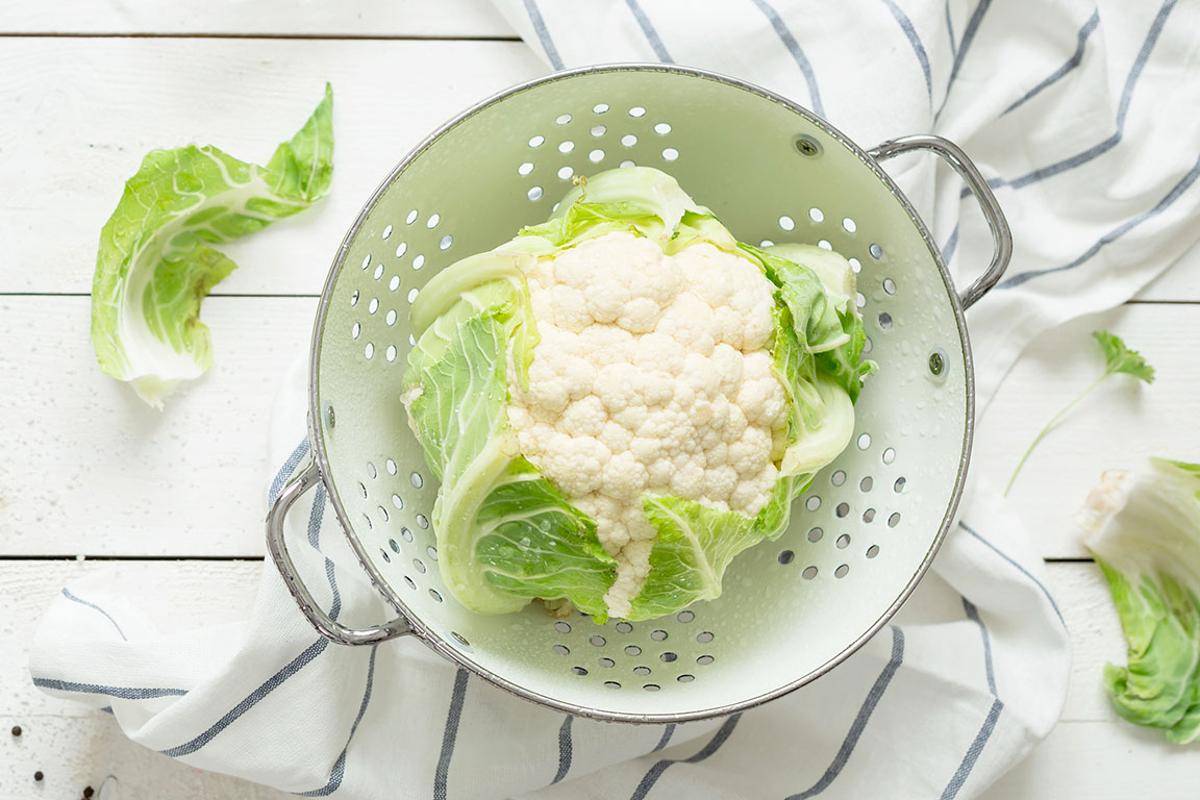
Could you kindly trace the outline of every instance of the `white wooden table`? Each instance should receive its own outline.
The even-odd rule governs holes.
[[[485,0],[352,0],[336,3],[245,3],[57,0],[0,7],[0,584],[0,798],[74,798],[112,773],[121,778],[124,798],[279,798],[285,795],[185,767],[126,742],[108,716],[42,695],[31,686],[25,657],[36,618],[65,581],[93,570],[119,568],[137,575],[187,613],[177,624],[233,617],[250,602],[263,551],[261,519],[269,406],[283,370],[307,340],[316,298],[333,249],[364,199],[409,146],[465,104],[544,69]],[[1200,336],[1200,253],[1193,253],[1128,305],[1046,335],[1024,356],[989,410],[1002,421],[978,447],[977,471],[1004,476],[1039,425],[1099,369],[1089,330],[1109,326],[1142,350],[1159,370],[1159,381],[1144,391],[1117,380],[1075,413],[1032,459],[1013,497],[1047,560],[1049,580],[1072,632],[1076,661],[1063,720],[1040,749],[987,793],[989,800],[1052,798],[1191,798],[1200,791],[1200,757],[1117,721],[1098,687],[1102,663],[1124,655],[1117,623],[1099,576],[1072,533],[1071,514],[1102,467],[1135,465],[1151,453],[1200,460],[1200,362],[1193,349]],[[317,100],[325,79],[336,86],[338,163],[333,195],[318,208],[226,250],[241,266],[203,306],[213,334],[217,365],[206,379],[171,400],[163,414],[150,413],[128,390],[98,372],[88,338],[89,292],[98,231],[145,150],[193,141],[216,144],[242,157],[262,159],[297,127]],[[18,740],[7,733],[17,723],[25,730]]]

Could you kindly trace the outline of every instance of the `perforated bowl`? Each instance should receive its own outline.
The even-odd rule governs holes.
[[[991,192],[961,149],[935,136],[908,137],[865,151],[814,114],[761,88],[703,71],[656,65],[615,65],[560,73],[504,91],[450,121],[404,158],[369,201],[341,245],[324,288],[312,337],[309,409],[312,460],[284,489],[268,516],[268,548],[301,609],[321,633],[344,645],[361,645],[403,635],[417,636],[442,655],[522,697],[582,716],[631,722],[677,722],[727,714],[772,699],[819,677],[859,647],[893,615],[927,569],[952,519],[968,464],[973,420],[972,364],[963,311],[999,280],[1011,252],[1008,228]],[[856,433],[850,446],[796,502],[791,526],[779,541],[752,548],[732,562],[721,597],[656,621],[599,625],[579,613],[560,621],[533,605],[517,615],[485,616],[461,608],[440,581],[430,518],[437,490],[398,401],[410,335],[409,305],[433,274],[461,257],[493,248],[527,224],[543,221],[576,177],[631,163],[664,169],[744,241],[812,241],[848,256],[856,271],[871,356],[879,364],[856,408]],[[283,520],[292,502],[321,481],[362,567],[399,615],[377,628],[351,629],[329,617],[301,581],[285,546]],[[983,277],[959,297],[923,222],[877,162],[915,148],[946,157],[978,198],[996,240],[995,256]]]

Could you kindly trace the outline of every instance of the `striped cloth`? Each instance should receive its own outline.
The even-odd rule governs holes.
[[[33,649],[31,672],[46,691],[110,710],[130,739],[194,766],[234,774],[305,796],[361,798],[572,798],[964,798],[976,796],[1050,731],[1065,700],[1069,663],[1067,630],[1027,538],[990,487],[975,484],[932,572],[897,618],[851,659],[814,684],[756,710],[700,724],[630,727],[577,719],[513,698],[406,639],[360,650],[329,645],[308,627],[271,566],[264,568],[257,600],[241,621],[192,631],[160,630],[138,607],[146,598],[118,572],[98,574],[69,586],[47,612]],[[586,4],[532,0],[496,0],[510,21],[553,68],[598,61],[673,60],[745,77],[804,102],[865,145],[908,132],[935,131],[962,143],[990,177],[1012,223],[1018,247],[1009,277],[968,315],[975,344],[982,409],[1026,342],[1061,320],[1119,303],[1189,250],[1200,233],[1200,114],[1199,4],[958,0],[841,2],[630,0]],[[366,623],[388,614],[348,551],[320,489],[294,507],[287,524],[310,586],[326,586],[319,599],[345,622]],[[987,259],[991,244],[981,220],[956,183],[923,159],[896,176],[929,219],[961,281],[968,281]],[[298,362],[282,392],[272,435],[273,497],[304,458],[304,366]]]

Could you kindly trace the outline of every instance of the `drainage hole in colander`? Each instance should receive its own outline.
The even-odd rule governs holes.
[[[695,679],[694,675],[688,673],[684,673],[677,677],[677,681],[683,683],[691,682]]]
[[[534,164],[531,162],[524,162],[518,166],[518,174],[522,176],[527,176],[532,172],[534,168]]]
[[[438,561],[438,552],[435,546],[430,545],[426,549],[427,554],[429,558],[433,561]]]
[[[644,116],[646,112],[646,108],[639,106],[634,106],[629,109],[629,116],[636,118],[640,118]]]
[[[430,525],[428,518],[422,514],[416,514],[415,517],[416,524],[422,529],[428,529]]]
[[[543,195],[543,189],[539,186],[532,186],[527,192],[527,196],[530,201],[538,201]]]
[[[835,511],[837,517],[842,518],[847,517],[849,510],[849,506],[847,502],[842,502],[837,505]]]
[[[570,114],[564,113],[557,117],[555,121],[557,125],[564,125],[569,124],[572,118]]]
[[[389,223],[383,230],[380,237],[384,240],[388,239],[393,231],[393,226]]]
[[[778,226],[785,231],[792,231],[795,227],[795,223],[794,219],[786,215],[781,215],[778,220]]]
[[[863,354],[869,354],[873,349],[873,340],[868,336],[864,338],[863,349]]]
[[[667,651],[660,654],[660,660],[666,663],[670,663],[675,661],[678,659],[678,655],[675,652]]]
[[[572,667],[572,672],[577,675],[581,676],[585,676],[588,674],[588,670],[581,666],[577,665]]]
[[[407,295],[407,300],[409,304],[413,303],[419,294],[419,289],[414,288],[409,291]]]
[[[817,495],[812,495],[805,501],[805,507],[810,511],[815,511],[819,509],[821,505],[821,498]]]
[[[682,623],[691,623],[695,618],[695,613],[689,610],[685,610],[678,613],[676,619]]]
[[[377,477],[378,473],[377,469],[373,463],[369,461],[366,464],[366,469],[368,474],[371,479],[375,479]]]
[[[401,538],[405,541],[411,543],[413,540],[413,534],[411,530],[406,527],[402,527],[400,531]]]
[[[860,309],[864,308],[866,304],[866,300],[865,295],[861,292],[856,292],[856,306]]]
[[[871,445],[871,437],[869,433],[865,432],[860,434],[857,440],[857,445],[860,450],[866,450]]]
[[[466,638],[459,633],[451,630],[451,636],[460,644],[465,647],[470,647],[470,644]]]
[[[418,558],[414,558],[412,563],[417,572],[424,575],[427,571],[425,564]]]
[[[423,478],[419,472],[412,472],[410,476],[410,482],[414,488],[422,488],[423,484]]]
[[[847,574],[849,570],[849,566],[846,564],[840,564],[834,571],[834,575],[839,579],[843,577]]]
[[[561,655],[567,655],[571,652],[568,647],[562,644],[555,644],[552,648],[555,653]]]
[[[618,165],[622,168],[631,168],[637,165],[635,163],[633,160],[624,160]]]
[[[856,223],[852,218],[846,217],[842,221],[842,226],[845,231],[849,233],[853,233],[856,232]]]
[[[358,486],[361,493],[364,499],[368,496],[367,488],[363,482],[358,482]]]
[[[385,562],[390,563],[391,559],[389,553],[385,550],[381,548],[380,551],[381,556]]]
[[[396,475],[397,471],[397,467],[396,463],[393,459],[389,458],[385,460],[385,468],[390,475]]]
[[[452,246],[453,242],[453,237],[448,234],[443,236],[439,242],[439,249],[443,251],[448,250]]]
[[[598,115],[606,113],[610,108],[607,103],[598,103],[592,109],[594,113]]]
[[[862,518],[864,523],[872,523],[876,515],[876,510],[873,508],[868,508],[863,512]]]
[[[554,627],[557,632],[565,634],[570,633],[572,629],[569,623],[563,620],[559,620],[554,623]]]
[[[812,527],[807,535],[808,541],[815,543],[821,540],[823,536],[823,529],[820,527]]]
[[[772,246],[775,244],[773,240],[765,239],[760,241],[760,247],[767,248]]]
[[[671,132],[672,128],[670,124],[665,122],[661,122],[654,125],[654,130],[656,134],[665,136]]]
[[[881,457],[884,464],[892,464],[895,460],[896,452],[894,448],[889,447],[884,450]]]
[[[884,252],[882,247],[876,243],[872,243],[868,249],[871,256],[876,260],[882,259]]]
[[[356,339],[360,336],[361,332],[361,324],[357,322],[354,322],[351,328],[352,339]]]
[[[833,251],[832,243],[825,239],[818,240],[818,247],[819,247],[828,251]]]
[[[431,588],[428,592],[430,596],[434,601],[440,603],[444,601],[440,593],[435,590]]]
[[[668,631],[661,629],[656,629],[651,632],[651,639],[655,641],[665,641],[668,637]]]
[[[588,155],[589,161],[594,164],[602,161],[605,156],[605,152],[600,149],[593,149]]]
[[[889,528],[895,528],[899,523],[901,519],[901,516],[899,512],[895,512],[890,515],[888,519],[887,524]]]
[[[823,222],[824,218],[824,212],[819,208],[813,207],[809,209],[809,217],[812,222],[817,223]]]
[[[373,276],[375,280],[380,280],[384,272],[384,267],[382,263],[378,264],[373,272]]]
[[[715,658],[711,655],[704,654],[697,657],[696,663],[700,665],[708,665],[714,662]]]
[[[632,631],[633,627],[630,623],[623,621],[616,623],[615,628],[618,632],[623,633],[628,633]]]
[[[880,328],[884,330],[889,330],[892,326],[893,321],[889,312],[881,312],[878,316],[878,323]]]
[[[405,219],[405,224],[412,225],[417,220],[419,215],[419,211],[414,208],[408,214]]]
[[[390,520],[390,516],[388,510],[383,506],[377,506],[377,510],[385,523]]]
[[[663,149],[661,153],[663,159],[669,162],[673,162],[677,160],[679,156],[679,151],[675,148],[668,147]]]
[[[846,473],[842,470],[837,470],[830,476],[831,484],[836,487],[843,485],[846,479]]]
[[[642,650],[639,646],[635,645],[627,645],[624,649],[625,653],[630,656],[637,656],[641,654]]]
[[[573,151],[575,146],[574,142],[570,140],[565,140],[558,145],[558,151],[563,154],[567,154]]]
[[[557,172],[558,179],[565,181],[571,179],[574,173],[573,167],[568,166],[562,166]]]
[[[399,510],[403,509],[405,504],[403,498],[396,494],[392,494],[391,501],[394,507]]]
[[[876,545],[871,545],[866,551],[866,556],[869,560],[875,558],[878,554],[880,548]]]
[[[410,334],[408,337],[408,341],[409,345],[415,347],[416,345],[416,341],[414,336]]]
[[[358,290],[355,290],[352,294],[350,300],[350,304],[352,307],[356,306],[360,298],[360,294]]]
[[[652,671],[650,667],[642,665],[638,665],[633,668],[632,671],[635,674],[644,676],[645,675],[649,675]]]
[[[715,638],[714,634],[710,631],[704,631],[699,633],[695,637],[697,642],[702,643],[706,643],[711,642]]]
[[[400,279],[399,275],[393,275],[388,284],[389,291],[395,292],[399,288],[400,284]],[[375,313],[373,310],[371,313]]]
[[[657,684],[652,683],[644,684],[642,688],[647,691],[657,692],[662,688]]]
[[[615,662],[613,659],[606,657],[602,657],[598,659],[598,663],[601,667],[606,668],[611,668],[615,666]]]
[[[373,315],[378,311],[379,305],[379,298],[372,298],[368,306],[368,313]]]
[[[396,553],[400,553],[400,548],[399,543],[389,537],[388,544],[391,550]]]
[[[802,577],[808,580],[814,579],[818,573],[818,568],[814,565],[806,566],[802,573]]]
[[[412,264],[412,268],[414,271],[418,271],[422,269],[426,260],[424,254],[419,254],[414,257]]]
[[[848,534],[841,534],[837,539],[835,544],[838,549],[845,549],[850,543],[851,539]]]
[[[393,309],[389,310],[385,318],[385,321],[388,326],[394,326],[398,318],[397,310]]]
[[[589,643],[597,647],[602,647],[607,643],[604,637],[598,634],[593,634],[589,639]]]
[[[540,135],[536,135],[527,141],[530,148],[536,148],[541,146],[545,141],[545,137]]]
[[[395,256],[399,258],[404,256],[407,251],[408,247],[407,243],[401,241],[397,246],[395,252]]]
[[[561,203],[557,202],[551,207],[551,213],[553,214],[557,212],[560,205],[560,204]]]
[[[404,580],[409,589],[416,590],[417,586],[410,576],[404,575]]]
[[[364,257],[361,263],[361,269],[365,271],[365,270],[369,268],[372,257],[371,253],[364,256]]]
[[[621,688],[621,685],[618,681],[609,680],[605,681],[603,685],[607,688],[613,689],[617,689]]]
[[[374,352],[374,343],[368,342],[364,348],[364,357],[369,360],[369,359],[373,358]]]
[[[621,137],[620,141],[623,146],[628,147],[632,147],[637,144],[638,139],[637,139],[636,135],[630,134],[626,134]]]
[[[795,554],[793,550],[783,550],[778,555],[778,562],[782,565],[790,564],[794,560]]]
[[[871,491],[873,487],[873,478],[870,476],[865,476],[860,482],[860,490],[865,493]]]
[[[385,357],[388,362],[394,362],[398,354],[397,348],[393,345],[389,345],[385,351]]]
[[[892,278],[888,277],[882,281],[882,286],[885,292],[889,295],[894,295],[896,292],[896,283]]]

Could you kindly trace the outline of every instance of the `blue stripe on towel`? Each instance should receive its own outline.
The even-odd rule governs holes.
[[[71,692],[103,695],[116,698],[133,700],[152,699],[174,696],[185,696],[188,690],[172,688],[121,687],[59,680],[46,678],[35,677],[31,680],[35,686],[52,690]]]
[[[1060,80],[1081,64],[1085,50],[1087,40],[1091,34],[1098,26],[1100,19],[1098,10],[1095,10],[1091,16],[1078,32],[1076,49],[1070,58],[1060,67],[1018,99],[1002,112],[1001,117],[1027,102],[1047,88]]]
[[[465,669],[459,668],[456,674],[444,730],[441,750],[436,768],[433,792],[433,800],[447,800],[447,786],[448,772],[454,749],[464,703],[469,674]]]
[[[630,10],[659,61],[666,63],[674,63],[654,26],[637,0],[626,0],[626,5]]]
[[[564,69],[564,64],[550,35],[536,0],[524,0],[524,6],[544,52],[553,69],[560,70]]]
[[[969,747],[962,761],[941,796],[941,800],[954,800],[972,771],[979,757],[987,743],[993,733],[1003,707],[1002,701],[995,699],[979,731]]]
[[[824,110],[814,71],[805,53],[792,33],[776,10],[765,0],[751,0],[755,5],[767,18],[775,32],[789,52],[803,75],[808,87],[813,109],[819,116],[825,116]]]
[[[559,730],[558,739],[558,768],[551,784],[555,784],[561,782],[569,772],[572,762],[573,753],[572,732],[573,716],[567,713]]]
[[[845,766],[880,700],[901,665],[903,660],[905,639],[902,629],[896,626],[891,627],[893,637],[891,657],[870,689],[836,755],[820,779],[811,788],[790,796],[786,800],[806,800],[824,792],[839,775]]]
[[[1046,597],[1059,620],[1065,625],[1065,620],[1054,598],[1045,585],[1022,565],[997,547],[991,542],[965,523],[959,520],[958,526],[981,542],[1024,575],[1038,587]]]
[[[930,105],[932,105],[932,89],[931,70],[927,52],[911,20],[893,0],[882,0],[886,5],[908,39],[921,68],[926,86]]]
[[[120,626],[110,614],[98,605],[77,596],[68,589],[64,587],[61,591],[64,597],[76,603],[93,609],[105,617],[112,625],[120,636],[123,641],[129,641]]]
[[[685,759],[664,759],[655,763],[643,778],[631,796],[631,800],[643,800],[667,768],[677,763],[692,764],[702,762],[717,752],[724,744],[732,733],[740,719],[741,714],[737,713],[727,718],[709,741],[700,751]]]
[[[339,788],[344,777],[348,749],[365,714],[371,699],[378,644],[372,645],[368,665],[364,693],[357,715],[351,726],[346,743],[331,769],[329,781],[324,787],[299,794],[298,796],[313,797],[330,795]]]

